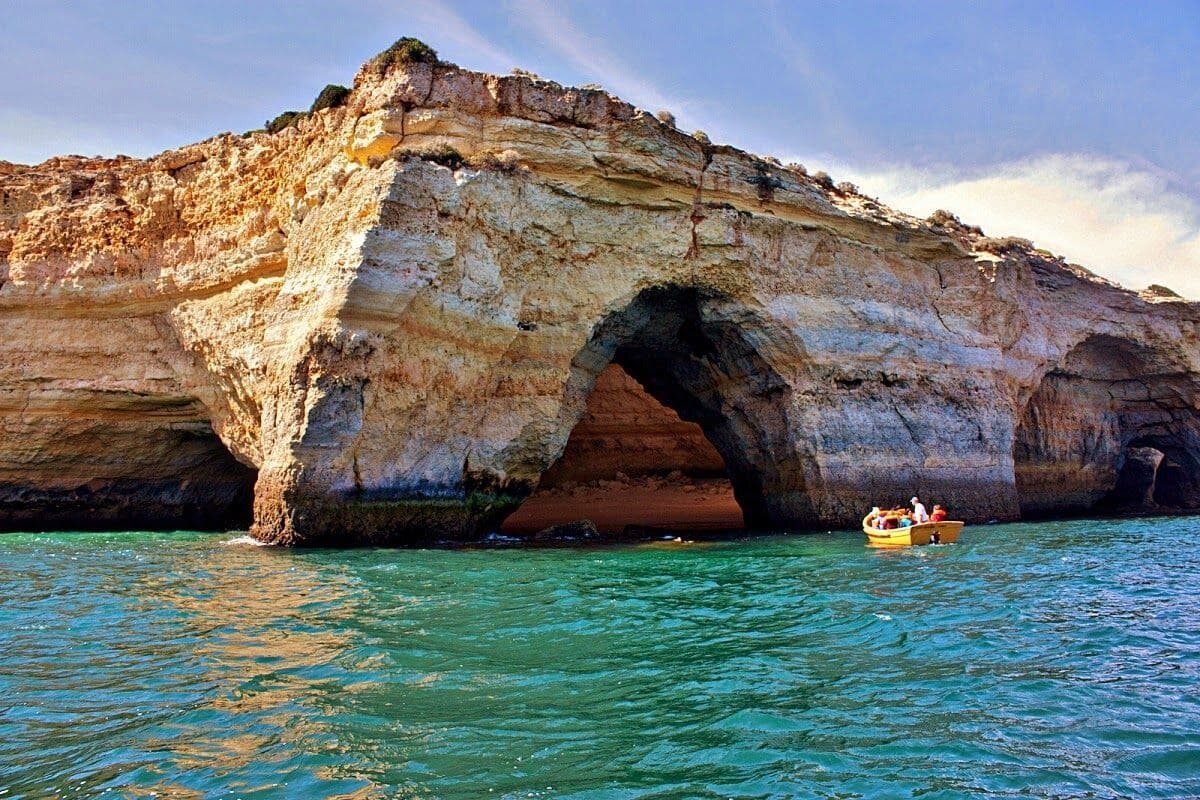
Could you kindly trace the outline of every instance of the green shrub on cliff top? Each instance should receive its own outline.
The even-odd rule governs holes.
[[[370,60],[369,65],[374,72],[381,75],[386,73],[395,65],[418,63],[437,64],[438,56],[435,50],[420,40],[410,37],[403,37]]]
[[[264,127],[267,132],[274,134],[293,126],[297,125],[300,121],[309,115],[305,112],[297,111],[287,111],[282,113],[275,118],[265,123]]]
[[[308,113],[314,113],[321,110],[339,107],[345,104],[350,94],[350,89],[340,85],[330,84],[325,86],[314,101]]]

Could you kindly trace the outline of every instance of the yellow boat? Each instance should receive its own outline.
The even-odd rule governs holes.
[[[923,523],[910,526],[884,530],[875,528],[871,524],[874,514],[868,514],[862,521],[863,532],[868,538],[869,545],[887,547],[938,544],[947,544],[956,542],[965,523],[961,521],[947,521]]]

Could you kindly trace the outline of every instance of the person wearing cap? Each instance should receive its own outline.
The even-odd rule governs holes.
[[[925,506],[920,502],[918,496],[911,497],[911,502],[913,506],[913,517],[915,522],[919,524],[924,523],[929,521],[929,516]]]

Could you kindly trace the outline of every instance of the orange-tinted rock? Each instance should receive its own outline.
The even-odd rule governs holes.
[[[1100,502],[1117,484],[1128,448],[1163,452],[1152,495],[1179,506],[1200,505],[1196,485],[1200,307],[1183,301],[1128,292],[1018,242],[991,240],[946,220],[921,222],[736,149],[703,143],[606,94],[526,78],[486,76],[449,66],[416,65],[383,76],[362,71],[346,107],[320,112],[277,135],[224,136],[147,160],[59,158],[34,167],[0,167],[0,525],[19,528],[62,501],[110,526],[191,519],[187,508],[234,503],[256,469],[254,535],[280,543],[404,542],[475,535],[497,526],[563,453],[601,374],[614,362],[651,396],[703,430],[711,451],[690,434],[650,432],[636,461],[689,449],[709,466],[718,453],[749,525],[852,526],[869,505],[903,502],[915,491],[970,520],[1061,512]],[[624,401],[586,422],[578,445],[586,455],[588,430],[626,426]],[[468,164],[455,170],[412,154],[454,147]]]

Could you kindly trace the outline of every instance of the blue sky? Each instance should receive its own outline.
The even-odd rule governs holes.
[[[305,108],[325,82],[350,83],[357,65],[401,35],[416,35],[462,66],[504,73],[517,65],[567,84],[597,82],[647,109],[670,108],[685,129],[703,128],[714,139],[831,171],[909,212],[923,214],[944,205],[993,234],[1021,234],[1133,287],[1161,281],[1200,298],[1200,18],[1200,3],[906,2],[554,2],[550,0],[435,0],[328,2],[125,2],[4,0],[0,19],[0,158],[28,163],[59,153],[146,155],[224,131],[252,129],[285,108]]]

